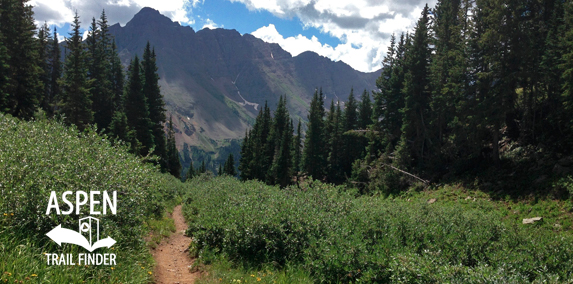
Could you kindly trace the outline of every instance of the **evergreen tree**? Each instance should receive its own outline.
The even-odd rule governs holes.
[[[392,102],[392,89],[390,85],[393,70],[396,59],[396,42],[395,35],[392,34],[387,54],[384,58],[382,64],[382,72],[380,76],[376,81],[376,84],[379,90],[378,92],[373,92],[374,100],[372,119],[379,129],[388,129],[385,127],[380,127],[381,122],[385,122],[391,119],[395,119],[394,115],[385,116],[385,112]]]
[[[41,95],[43,91],[42,81],[40,77],[43,71],[40,65],[38,42],[36,38],[36,27],[34,23],[32,6],[28,5],[26,0],[4,0],[0,2],[0,33],[3,38],[3,45],[0,49],[5,48],[5,54],[0,50],[0,55],[6,63],[3,67],[8,69],[3,80],[7,81],[3,86],[4,99],[0,99],[0,109],[7,111],[13,115],[21,118],[28,119],[32,118],[36,109],[39,105]]]
[[[115,111],[111,122],[109,128],[109,134],[112,138],[129,143],[130,148],[132,153],[136,154],[140,153],[141,147],[141,143],[137,139],[137,135],[135,131],[128,126],[127,117],[123,111]]]
[[[186,174],[185,181],[190,181],[195,175],[195,171],[192,161],[191,162],[189,168]]]
[[[568,128],[563,124],[564,120],[570,126],[570,122],[565,119],[567,112],[557,111],[558,110],[563,110],[562,105],[562,91],[563,83],[562,76],[566,72],[560,67],[563,67],[564,51],[569,50],[565,45],[569,44],[564,33],[564,7],[562,1],[555,1],[555,6],[553,10],[552,16],[548,23],[548,32],[545,41],[545,49],[540,66],[543,79],[541,84],[546,97],[544,104],[541,108],[540,112],[546,114],[547,118],[541,122],[539,133],[551,133],[546,141],[555,148],[562,150],[566,141],[570,141],[570,139],[558,139],[563,129]]]
[[[111,57],[109,79],[111,85],[110,86],[113,98],[114,110],[124,110],[124,99],[123,101],[124,93],[124,85],[125,77],[122,64],[120,59],[117,53],[117,48],[114,40],[111,47]]]
[[[358,129],[365,130],[368,126],[372,124],[372,116],[373,112],[372,111],[372,105],[371,100],[369,94],[365,89],[361,97],[361,102],[359,106],[358,128]]]
[[[562,42],[563,51],[562,59],[562,63],[559,67],[563,71],[562,76],[563,83],[562,87],[563,93],[563,104],[565,109],[563,119],[568,129],[568,138],[572,138],[571,134],[573,133],[573,59],[573,3],[566,1],[565,5],[564,28],[564,38]],[[567,146],[572,147],[571,143]]]
[[[227,160],[226,161],[222,170],[224,174],[234,177],[237,174],[235,168],[235,161],[232,153],[230,153]]]
[[[54,26],[54,30],[49,57],[50,79],[49,85],[50,89],[48,95],[45,99],[45,106],[48,116],[52,116],[58,111],[61,104],[60,101],[62,98],[62,93],[61,80],[62,74],[61,57],[58,39],[57,29]]]
[[[167,153],[168,157],[167,164],[168,172],[175,177],[180,178],[181,176],[181,167],[179,155],[176,145],[175,136],[175,131],[174,133],[172,118],[170,117],[168,133],[167,144]]]
[[[254,159],[253,152],[254,145],[252,145],[252,140],[250,136],[252,132],[246,129],[245,137],[242,144],[241,149],[241,156],[239,162],[239,166],[240,176],[241,180],[248,180],[253,178],[252,170],[251,169],[251,165]]]
[[[343,135],[342,142],[343,143],[340,155],[342,156],[342,171],[345,176],[351,176],[352,164],[355,160],[360,158],[363,151],[360,147],[361,144],[358,137],[349,132],[358,128],[358,114],[357,110],[358,106],[353,94],[353,90],[352,88],[347,102],[345,105],[345,110],[343,116],[343,122],[341,131]]]
[[[327,154],[325,150],[324,140],[325,136],[324,129],[324,117],[325,115],[322,88],[320,92],[316,90],[310,105],[310,109],[308,117],[307,134],[304,142],[303,157],[303,168],[306,173],[316,179],[323,179],[327,169]]]
[[[141,72],[141,68],[137,54],[133,60],[132,60],[128,69],[128,81],[126,86],[125,103],[125,112],[129,127],[135,130],[137,139],[142,145],[142,147],[139,154],[143,156],[147,155],[151,149],[155,146],[153,136],[149,114],[147,101],[142,88],[143,88]],[[170,172],[175,168],[168,167]],[[172,157],[168,156],[170,160]]]
[[[9,61],[8,51],[5,44],[4,45],[5,39],[1,29],[0,28],[0,112],[5,112],[9,111],[9,106],[8,101],[9,95],[7,91],[8,88],[9,74],[10,67],[8,63]],[[0,5],[0,14],[4,14],[3,13]]]
[[[302,155],[302,141],[301,124],[301,120],[299,119],[297,127],[297,133],[295,137],[293,139],[293,158],[294,156],[293,165],[293,171],[295,175],[299,175],[298,174],[301,169]]]
[[[338,102],[336,105],[332,101],[330,111],[327,117],[326,125],[328,141],[328,150],[327,157],[328,167],[327,176],[329,181],[336,184],[341,183],[345,178],[343,169],[342,160],[343,155],[342,150],[343,150],[342,131],[342,121],[340,105]]]
[[[369,93],[365,89],[361,97],[361,101],[359,105],[358,122],[358,129],[365,131],[372,125],[373,121],[372,119],[373,113],[371,101]],[[368,144],[368,140],[365,136],[361,136],[358,140],[358,144],[360,149],[366,149]],[[367,157],[368,161],[371,157]]]
[[[39,66],[42,71],[40,76],[40,80],[42,83],[43,89],[39,96],[40,107],[50,116],[48,112],[50,112],[50,92],[51,72],[48,57],[49,59],[51,46],[50,41],[51,34],[47,23],[44,23],[40,28],[38,32],[38,44]]]
[[[269,184],[279,184],[286,186],[289,182],[292,171],[292,159],[291,155],[292,133],[290,126],[290,117],[286,105],[286,95],[284,98],[281,96],[272,121],[272,127],[267,144],[267,147],[273,147],[272,151],[269,151],[269,159],[272,161],[271,166],[268,171],[266,182]]]
[[[164,169],[166,165],[165,136],[163,125],[165,121],[165,104],[163,100],[163,97],[160,92],[159,81],[158,83],[159,77],[157,73],[156,58],[155,51],[151,49],[149,42],[148,41],[143,54],[143,92],[145,95],[149,111],[149,117],[151,121],[154,141],[156,146],[154,154],[161,158],[160,164]]]
[[[466,13],[463,9],[461,1],[439,1],[433,14],[434,18],[432,26],[434,33],[433,44],[435,48],[435,53],[430,68],[432,96],[431,100],[433,135],[436,141],[434,152],[439,153],[439,148],[447,147],[452,150],[441,152],[447,159],[452,160],[458,153],[454,149],[466,144],[470,141],[465,141],[466,136],[462,134],[462,127],[465,116],[463,112],[468,113],[463,107],[463,102],[467,93],[467,50],[464,38],[467,31]]]
[[[103,11],[98,22],[94,17],[86,41],[88,46],[89,62],[89,76],[91,83],[91,93],[93,102],[92,107],[94,114],[94,123],[101,129],[108,129],[110,123],[114,114],[114,101],[112,89],[112,82],[110,81],[111,65],[111,43],[105,11]]]
[[[65,62],[65,66],[63,82],[63,87],[65,95],[62,108],[68,122],[77,126],[81,132],[89,124],[93,122],[93,113],[91,109],[92,100],[91,102],[89,87],[90,83],[87,79],[86,55],[82,41],[82,37],[80,31],[80,24],[79,17],[76,12],[72,26],[71,38],[66,39],[66,44],[68,52]]]
[[[291,179],[293,170],[293,161],[291,153],[292,139],[293,138],[292,133],[293,131],[290,123],[286,123],[286,129],[282,133],[282,138],[276,143],[279,145],[277,155],[276,153],[275,160],[272,166],[271,171],[276,178],[274,181],[275,184],[279,184],[281,187],[285,187],[291,183]]]
[[[261,181],[266,181],[266,176],[272,162],[272,151],[268,150],[272,148],[268,144],[272,120],[267,103],[264,106],[260,111],[253,128],[253,132],[250,138],[252,147],[253,158],[250,163],[249,167],[251,171],[253,179],[257,179]]]
[[[206,173],[207,169],[206,168],[205,161],[203,160],[200,167],[198,168],[197,173],[200,174]]]
[[[412,41],[412,45],[406,56],[406,63],[408,67],[408,71],[405,76],[403,92],[405,96],[405,104],[402,110],[403,115],[402,136],[398,153],[401,166],[408,166],[412,158],[419,163],[421,163],[426,154],[430,137],[428,131],[430,110],[429,106],[430,100],[428,67],[431,53],[430,46],[430,40],[428,28],[429,22],[429,9],[427,4],[422,11],[422,15],[417,23]]]

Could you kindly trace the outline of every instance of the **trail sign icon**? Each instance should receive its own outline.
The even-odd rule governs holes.
[[[90,245],[90,247],[94,243],[98,241],[99,241],[99,219],[89,216],[91,217],[87,217],[79,219],[79,233],[83,235],[88,241]]]

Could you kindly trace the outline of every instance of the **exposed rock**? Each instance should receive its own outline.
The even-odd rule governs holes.
[[[573,173],[572,169],[568,167],[563,166],[558,163],[558,164],[555,165],[553,169],[553,173],[557,174],[558,175],[565,175]]]
[[[558,162],[557,162],[560,166],[567,167],[573,166],[573,156],[566,156],[568,157],[564,157],[558,160]]]
[[[523,219],[522,223],[525,224],[532,224],[538,221],[544,220],[543,219],[543,217],[535,217],[531,218],[527,218]]]
[[[470,196],[468,196],[464,199],[467,200],[465,201],[470,200],[473,198]]]
[[[548,177],[547,175],[543,175],[541,176],[534,181],[534,183],[538,184],[541,183],[547,179]]]
[[[275,43],[268,43],[249,34],[241,34],[235,30],[221,29],[203,29],[196,32],[189,26],[182,26],[152,8],[144,8],[123,27],[118,24],[109,27],[109,31],[114,37],[122,62],[127,65],[136,53],[141,55],[148,41],[156,51],[160,87],[169,112],[173,115],[174,123],[178,124],[179,119],[194,125],[197,131],[180,127],[176,134],[178,148],[185,143],[191,146],[201,146],[206,149],[218,146],[211,140],[241,139],[260,110],[257,106],[268,102],[268,106],[273,108],[283,94],[288,96],[287,104],[291,115],[306,118],[308,112],[307,108],[316,87],[322,87],[326,102],[339,100],[346,101],[351,89],[360,90],[378,90],[375,83],[380,74],[380,70],[366,73],[357,71],[342,61],[335,61],[312,52],[304,52],[294,57]],[[63,54],[65,49],[61,48]]]
[[[436,202],[438,200],[435,198],[431,198],[433,199],[429,199],[427,202],[428,204],[432,204]]]

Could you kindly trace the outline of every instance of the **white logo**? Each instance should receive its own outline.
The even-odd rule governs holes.
[[[99,240],[99,219],[90,216],[85,218],[79,219],[79,229],[77,232],[70,229],[63,228],[59,225],[46,234],[51,239],[61,246],[61,243],[68,243],[78,245],[91,252],[102,247],[107,247],[109,248],[117,242],[110,237]]]
[[[90,216],[79,219],[77,231],[65,228],[62,228],[61,224],[50,231],[46,235],[60,246],[64,243],[74,244],[82,247],[90,252],[90,253],[78,253],[76,259],[72,253],[63,254],[45,253],[48,265],[86,265],[116,265],[116,255],[113,253],[92,253],[96,249],[104,247],[110,248],[117,242],[110,237],[100,239],[100,220]],[[117,211],[117,192],[113,191],[110,196],[107,191],[90,191],[89,193],[82,191],[75,191],[75,205],[69,198],[74,192],[70,191],[66,191],[62,193],[61,200],[68,206],[67,210],[61,210],[58,203],[57,191],[51,191],[45,215],[49,215],[53,209],[57,215],[69,215],[73,213],[75,208],[75,215],[81,215],[81,206],[87,206],[89,201],[89,215],[106,215],[109,210],[111,214],[115,215]]]

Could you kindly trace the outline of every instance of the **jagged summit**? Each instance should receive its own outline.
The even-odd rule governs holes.
[[[176,27],[181,25],[177,22],[174,22],[166,16],[162,15],[159,11],[149,7],[143,7],[126,25],[126,27],[133,25],[162,25]]]
[[[306,52],[294,57],[277,44],[267,43],[249,34],[242,35],[235,30],[223,29],[205,29],[195,32],[191,27],[182,26],[151,8],[144,8],[124,27],[117,25],[110,27],[110,31],[114,36],[123,62],[127,63],[136,54],[141,55],[148,40],[155,49],[162,92],[165,98],[168,110],[173,116],[179,149],[185,144],[199,146],[206,150],[213,151],[228,139],[243,138],[246,128],[250,127],[261,105],[267,104],[272,108],[276,107],[279,96],[286,94],[289,110],[295,121],[306,119],[308,106],[315,89],[321,86],[327,99],[346,100],[352,87],[357,91],[376,89],[375,82],[380,72],[362,73],[341,62],[334,62],[313,52]]]

